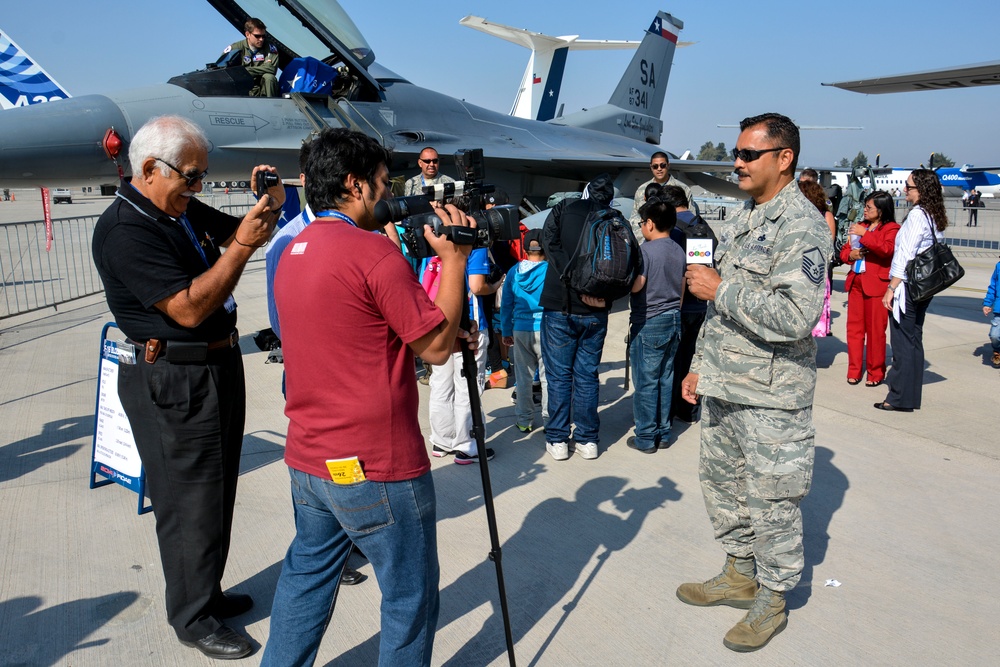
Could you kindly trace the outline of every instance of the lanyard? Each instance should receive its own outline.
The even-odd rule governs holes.
[[[327,210],[315,213],[316,217],[329,218],[337,218],[357,228],[358,226],[353,219],[339,211],[335,210]]]
[[[186,214],[182,214],[178,219],[186,233],[189,239],[192,243],[205,263],[206,267],[210,267],[207,257],[203,249],[197,240],[197,239],[188,219],[187,219]]]

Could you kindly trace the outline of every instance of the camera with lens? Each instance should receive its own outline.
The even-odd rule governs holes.
[[[490,247],[496,240],[512,240],[521,238],[517,206],[509,205],[497,206],[487,210],[483,210],[483,196],[495,191],[495,186],[484,183],[485,172],[482,149],[462,149],[455,154],[456,165],[465,178],[461,181],[424,187],[424,194],[379,201],[374,208],[374,214],[379,223],[397,222],[404,229],[400,236],[410,255],[416,258],[427,258],[436,254],[426,239],[424,226],[428,225],[436,236],[446,236],[452,243],[480,248]],[[446,225],[434,211],[432,201],[456,204],[477,222],[476,228]]]
[[[260,199],[266,193],[268,189],[279,185],[279,177],[275,173],[263,170],[259,170],[256,174],[254,189],[257,198]]]

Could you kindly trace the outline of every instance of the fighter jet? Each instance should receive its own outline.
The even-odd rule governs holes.
[[[422,88],[376,63],[375,54],[346,12],[334,0],[284,0],[280,3],[261,3],[250,0],[209,0],[212,5],[238,30],[252,14],[268,25],[270,38],[279,50],[283,81],[297,82],[297,64],[319,61],[333,68],[334,78],[322,92],[288,92],[280,98],[248,97],[253,82],[244,67],[210,68],[176,76],[167,83],[116,94],[82,96],[0,113],[0,186],[23,186],[50,183],[101,183],[117,178],[119,164],[128,175],[127,148],[133,134],[152,116],[180,113],[202,127],[211,141],[210,166],[213,181],[245,178],[250,165],[265,162],[276,166],[286,177],[298,173],[297,156],[303,139],[325,127],[348,127],[365,132],[393,150],[392,173],[414,174],[420,149],[431,144],[444,156],[466,148],[483,148],[486,159],[487,179],[518,198],[523,195],[546,196],[553,191],[572,190],[602,171],[612,172],[621,191],[628,192],[648,176],[649,156],[658,149],[663,125],[660,117],[677,38],[684,24],[669,14],[658,11],[608,103],[544,122],[515,118]],[[675,161],[673,172],[719,193],[743,196],[733,184],[699,172],[729,170],[728,162]]]

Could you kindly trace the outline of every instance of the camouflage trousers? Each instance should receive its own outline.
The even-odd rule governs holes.
[[[717,539],[730,556],[755,558],[758,581],[772,590],[787,591],[795,587],[804,567],[801,500],[808,492],[811,484],[814,458],[814,432],[811,408],[787,410],[740,405],[705,396],[703,408],[699,473],[706,507]]]

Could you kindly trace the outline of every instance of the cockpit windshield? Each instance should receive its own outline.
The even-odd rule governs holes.
[[[376,59],[369,45],[352,20],[336,0],[283,0],[280,4],[274,0],[210,0],[211,4],[238,29],[242,31],[242,22],[248,17],[255,17],[263,21],[271,35],[298,56],[308,56],[327,61],[332,57],[339,60],[341,47],[350,53],[365,69]]]

